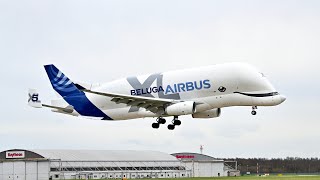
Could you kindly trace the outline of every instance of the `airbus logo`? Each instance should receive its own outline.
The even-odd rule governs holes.
[[[156,74],[152,74],[146,78],[146,79],[142,84],[136,76],[127,78],[128,83],[134,88],[130,90],[130,94],[132,95],[148,97],[155,97],[154,94],[157,93],[159,98],[170,99],[174,99],[178,100],[181,99],[179,93],[182,92],[197,90],[203,89],[207,89],[211,87],[210,81],[209,80],[205,80],[181,83],[174,84],[165,86],[164,88],[163,83],[163,74],[159,73],[154,73]],[[129,112],[135,112],[139,110],[139,107],[134,106],[130,106]],[[156,86],[152,86],[152,85],[155,81],[156,82]]]
[[[227,89],[223,86],[221,86],[217,89],[221,92],[225,92],[226,90]]]
[[[198,90],[204,89],[208,89],[212,86],[211,85],[209,80],[202,80],[198,81],[188,82],[183,83],[179,83],[171,85],[168,85],[164,87],[162,86],[154,87],[150,87],[144,88],[134,89],[130,91],[131,95],[142,95],[156,93],[160,92],[164,92],[165,95],[169,94],[173,94],[183,92]]]

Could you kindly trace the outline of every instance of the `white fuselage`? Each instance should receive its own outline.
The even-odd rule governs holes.
[[[95,91],[116,93],[130,95],[150,97],[170,99],[176,99],[185,101],[201,102],[196,104],[196,113],[212,109],[233,106],[272,106],[280,104],[285,100],[284,96],[278,94],[274,88],[264,75],[253,67],[249,65],[241,63],[229,63],[205,67],[159,73],[134,77],[125,78],[113,81],[91,89]],[[86,95],[93,104],[114,120],[122,120],[149,117],[158,117],[159,115],[145,109],[115,103],[108,97],[96,95],[97,94],[86,93]],[[78,115],[78,112],[73,112],[73,115]]]

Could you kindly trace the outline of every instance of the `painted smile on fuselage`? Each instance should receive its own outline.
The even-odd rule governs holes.
[[[259,94],[251,93],[253,94],[249,93],[235,92],[233,93],[235,93],[244,95],[252,97],[267,97],[279,95],[279,93],[277,92],[263,93]]]

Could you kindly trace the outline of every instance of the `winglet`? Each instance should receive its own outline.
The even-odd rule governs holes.
[[[28,101],[28,105],[35,108],[42,108],[41,99],[40,101],[39,94],[36,89],[29,89],[28,94],[29,98]]]

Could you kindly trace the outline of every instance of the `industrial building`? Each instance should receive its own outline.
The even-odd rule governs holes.
[[[175,156],[178,160],[179,159],[182,164],[186,169],[191,170],[191,176],[194,177],[210,177],[229,176],[240,176],[240,171],[237,170],[237,162],[235,161],[231,161],[225,162],[224,160],[215,158],[212,157],[207,155],[195,153],[188,153],[184,152],[186,153],[175,153],[171,155]]]
[[[87,179],[115,178],[120,179],[124,177],[131,179],[132,178],[166,178],[191,177],[190,171],[181,166],[181,162],[174,157],[165,153],[154,151],[134,151],[122,150],[118,151],[102,150],[30,150],[14,149],[1,152],[0,155],[0,180],[29,180],[68,179]]]
[[[219,160],[205,155],[193,153],[178,153],[172,155],[156,151],[111,150],[35,150],[14,149],[0,152],[0,180],[29,180],[80,179],[120,179],[125,177],[129,179],[142,178],[169,178],[192,177],[202,177],[225,176],[230,175],[230,170],[223,160]]]

